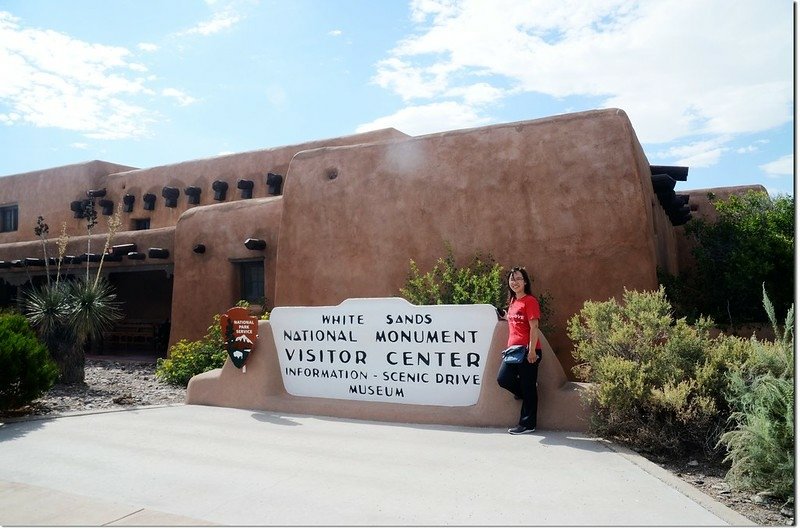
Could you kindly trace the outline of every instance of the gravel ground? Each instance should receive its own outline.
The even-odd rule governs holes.
[[[642,456],[647,458],[704,493],[749,519],[759,526],[794,526],[794,502],[786,504],[765,494],[758,494],[751,491],[732,490],[729,484],[723,480],[727,469],[716,462],[698,456],[680,461],[672,461],[639,452]]]
[[[71,412],[98,410],[120,409],[141,406],[185,403],[186,389],[171,386],[158,380],[155,376],[155,360],[144,358],[107,357],[103,358],[89,357],[86,362],[85,385],[56,385],[49,392],[26,407],[5,415],[15,417],[55,415]],[[794,503],[785,504],[762,494],[732,490],[724,480],[725,469],[719,465],[699,457],[689,458],[684,461],[666,461],[641,453],[646,457],[685,481],[761,526],[794,526]]]
[[[17,416],[33,416],[54,415],[79,411],[119,409],[142,406],[185,403],[186,389],[169,385],[155,378],[155,360],[137,356],[133,359],[87,357],[85,368],[85,383],[72,385],[57,384],[43,396],[26,407],[6,415]]]

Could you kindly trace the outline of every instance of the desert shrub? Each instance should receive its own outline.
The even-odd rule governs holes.
[[[575,346],[574,354],[579,363],[574,369],[581,379],[594,383],[587,392],[591,412],[590,423],[594,431],[656,453],[678,454],[688,450],[713,450],[726,418],[727,405],[721,389],[725,384],[725,374],[735,365],[735,356],[744,354],[742,347],[734,338],[711,339],[709,331],[712,321],[702,318],[692,327],[683,318],[675,320],[663,288],[655,292],[624,291],[622,303],[613,299],[603,302],[586,302],[580,312],[571,318],[568,324],[568,333]]]
[[[660,281],[667,287],[668,296],[680,314],[694,318],[702,313],[710,317],[719,324],[733,325],[752,322],[767,322],[768,318],[762,309],[760,284],[765,283],[780,314],[784,313],[793,302],[794,284],[794,197],[780,196],[774,199],[762,192],[750,191],[743,195],[733,195],[727,200],[713,201],[719,217],[715,222],[698,219],[690,221],[685,228],[686,235],[697,243],[693,251],[697,266],[675,278],[661,273]]]
[[[53,386],[58,374],[57,366],[50,357],[44,344],[39,340],[23,315],[12,313],[0,313],[0,385],[0,410],[16,409],[36,399]]]
[[[225,343],[220,324],[220,314],[215,314],[204,337],[200,340],[192,341],[182,339],[169,348],[167,358],[157,360],[156,377],[172,385],[184,386],[188,385],[189,380],[194,376],[223,366],[227,357]],[[247,307],[249,303],[241,299],[235,306],[240,307]],[[265,313],[261,318],[268,317],[269,313]]]
[[[766,491],[783,499],[793,498],[794,490],[794,369],[793,308],[789,309],[783,333],[778,328],[773,307],[764,289],[763,303],[778,338],[773,343],[750,339],[751,351],[740,369],[729,374],[728,397],[734,410],[731,419],[734,428],[722,436],[720,442],[729,450],[725,460],[731,462],[731,467],[725,478],[736,487],[758,491]]]
[[[158,378],[172,385],[186,386],[191,378],[196,375],[223,366],[227,355],[226,351],[218,346],[214,341],[205,339],[194,341],[180,340],[169,349],[168,357],[164,359],[158,359],[157,363],[156,374]]]
[[[499,309],[505,302],[503,268],[490,256],[475,255],[470,264],[463,267],[457,267],[452,249],[448,248],[447,256],[438,259],[433,269],[422,274],[414,260],[410,260],[410,272],[405,286],[400,291],[401,295],[411,303],[423,305],[448,304],[473,304],[484,303],[493,305]]]
[[[476,254],[467,266],[457,267],[452,249],[448,247],[447,256],[438,258],[432,270],[422,273],[414,260],[410,260],[408,277],[405,286],[400,289],[401,296],[413,304],[422,305],[451,304],[490,304],[500,311],[504,311],[507,304],[507,285],[503,267],[495,261],[491,255]],[[549,323],[552,313],[552,296],[547,292],[536,294],[541,309],[540,329],[546,334],[552,331],[552,327]]]

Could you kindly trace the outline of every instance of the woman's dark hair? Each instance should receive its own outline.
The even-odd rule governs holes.
[[[529,295],[532,295],[531,286],[532,282],[527,272],[524,267],[517,266],[512,268],[509,272],[506,279],[506,285],[508,289],[509,296],[508,297],[508,306],[512,303],[515,298],[515,294],[513,290],[508,285],[508,281],[515,272],[519,272],[522,276],[524,281],[524,292]]]

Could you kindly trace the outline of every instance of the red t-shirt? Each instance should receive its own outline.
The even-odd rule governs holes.
[[[519,299],[514,299],[510,305],[507,312],[507,318],[509,326],[509,333],[508,346],[519,345],[529,346],[530,342],[530,332],[531,330],[529,321],[533,319],[540,319],[540,308],[538,300],[533,296],[527,294]],[[537,337],[536,349],[541,349],[541,344]]]

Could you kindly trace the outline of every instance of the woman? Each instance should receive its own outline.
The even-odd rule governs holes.
[[[528,352],[522,363],[502,363],[497,378],[498,384],[522,401],[519,423],[516,427],[510,428],[508,432],[514,435],[533,433],[536,427],[538,399],[537,385],[538,369],[542,356],[541,346],[538,337],[538,327],[540,315],[540,307],[538,301],[531,293],[531,280],[523,267],[513,267],[508,276],[509,297],[506,317],[509,327],[508,347],[519,345],[527,346]]]

